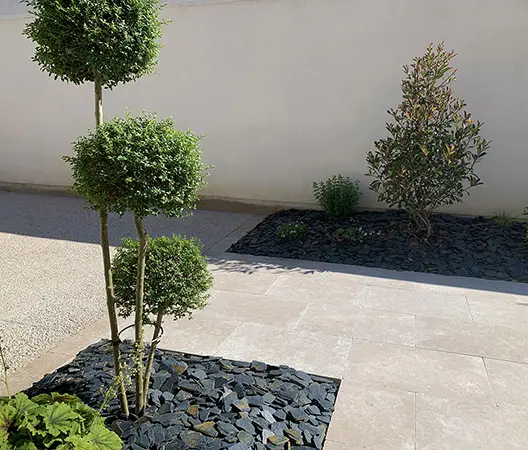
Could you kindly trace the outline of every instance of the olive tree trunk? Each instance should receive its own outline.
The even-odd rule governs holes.
[[[136,372],[135,376],[136,388],[136,415],[142,414],[145,405],[144,398],[143,358],[144,352],[143,305],[145,276],[146,257],[147,245],[147,234],[143,227],[142,218],[135,215],[134,222],[139,240],[137,272],[136,293],[135,318],[135,340],[136,362]]]
[[[111,337],[116,381],[118,385],[121,410],[125,416],[129,416],[129,410],[125,384],[121,363],[119,343],[120,343],[117,317],[112,276],[108,226],[108,211],[100,210],[100,230],[104,269],[106,294],[108,315],[110,324]],[[96,75],[94,84],[95,104],[95,117],[96,127],[103,123],[102,83],[100,77]]]

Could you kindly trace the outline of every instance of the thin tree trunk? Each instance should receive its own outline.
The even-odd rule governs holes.
[[[100,211],[100,226],[101,244],[103,257],[105,281],[108,315],[110,324],[111,338],[115,370],[115,375],[119,389],[119,395],[121,410],[125,416],[129,417],[129,410],[126,390],[121,363],[119,346],[120,342],[112,277],[108,226],[108,215],[107,211]],[[94,85],[95,111],[95,121],[97,127],[103,123],[103,104],[102,83],[100,77],[96,75]]]
[[[150,382],[151,371],[152,369],[155,352],[158,342],[160,335],[163,317],[163,313],[159,311],[156,321],[149,353],[146,367],[145,372],[143,391],[143,402],[145,406],[147,402],[147,395]]]
[[[103,99],[102,82],[100,76],[96,74],[94,82],[95,114],[95,121],[97,127],[103,123]]]
[[[136,374],[135,378],[136,384],[136,415],[142,414],[144,408],[143,387],[143,367],[144,345],[143,312],[144,285],[145,277],[146,254],[147,246],[147,236],[142,223],[142,219],[135,215],[134,221],[139,240],[137,273],[136,294],[135,323],[135,337],[136,359]]]
[[[120,343],[117,317],[112,277],[110,251],[108,229],[108,215],[106,211],[100,211],[100,218],[101,244],[103,257],[105,280],[107,304],[108,315],[110,324],[111,338],[113,353],[116,380],[119,388],[119,398],[122,412],[125,416],[129,417],[129,410],[125,384],[122,370],[119,345]]]

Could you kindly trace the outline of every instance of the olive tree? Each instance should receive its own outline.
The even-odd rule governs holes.
[[[209,296],[208,292],[212,284],[212,278],[205,259],[200,250],[200,245],[194,240],[175,236],[171,237],[148,238],[147,245],[145,272],[143,322],[153,325],[153,333],[145,370],[143,377],[143,404],[146,405],[149,382],[156,348],[161,338],[163,320],[167,316],[171,316],[175,319],[190,318],[194,310],[205,308]],[[140,245],[138,240],[124,239],[113,261],[113,274],[116,285],[115,291],[117,304],[121,316],[128,318],[134,313],[136,304],[136,278],[138,262],[137,256]]]
[[[160,46],[163,21],[159,19],[160,5],[159,0],[24,0],[29,7],[32,18],[23,32],[35,43],[34,60],[42,70],[54,78],[78,85],[89,82],[94,83],[95,117],[96,126],[103,124],[103,88],[112,89],[119,84],[135,80],[155,70]],[[107,303],[113,347],[116,378],[122,378],[119,353],[117,320],[114,302],[108,232],[108,200],[100,197],[95,208],[100,212],[100,230],[104,267]],[[120,384],[120,401],[124,413],[128,414],[127,400],[123,380]]]
[[[86,136],[80,137],[74,144],[74,156],[67,159],[73,167],[74,189],[86,199],[92,207],[99,210],[103,207],[108,211],[122,215],[126,212],[132,213],[138,238],[137,268],[135,290],[136,395],[136,413],[143,411],[143,355],[144,351],[143,324],[145,269],[148,241],[143,219],[150,215],[164,215],[168,217],[182,217],[195,207],[197,192],[204,184],[206,169],[201,159],[200,137],[190,131],[175,130],[173,119],[158,120],[154,114],[146,113],[136,118],[128,114],[125,118],[114,118],[97,127]]]
[[[394,121],[387,124],[388,137],[375,142],[375,150],[367,153],[368,174],[376,178],[369,187],[378,194],[379,200],[406,210],[409,214],[413,230],[429,238],[431,231],[430,215],[441,206],[461,202],[464,195],[472,188],[483,183],[475,171],[475,165],[483,158],[490,144],[479,135],[483,124],[473,119],[470,113],[465,111],[466,103],[453,95],[452,84],[455,80],[456,70],[450,65],[456,53],[446,51],[443,43],[435,47],[431,44],[424,55],[414,59],[413,64],[404,67],[405,78],[402,83],[403,101],[397,108],[388,111]]]

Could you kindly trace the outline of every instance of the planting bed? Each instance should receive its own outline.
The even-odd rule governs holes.
[[[525,243],[527,225],[516,221],[509,227],[498,226],[493,220],[481,217],[467,218],[441,214],[435,215],[432,220],[434,235],[427,243],[408,232],[408,219],[406,213],[399,211],[371,212],[358,212],[349,220],[329,220],[323,212],[311,210],[287,210],[270,215],[245,236],[230,247],[229,252],[264,256],[290,258],[383,268],[392,270],[426,272],[449,275],[528,282],[528,249]],[[308,226],[307,234],[297,240],[286,242],[277,237],[276,232],[280,224],[301,222]],[[361,241],[351,242],[343,239],[337,230],[361,226],[363,236]]]
[[[191,448],[216,450],[225,449],[241,450],[250,449],[290,449],[297,450],[322,449],[326,432],[333,410],[339,383],[330,379],[307,374],[285,366],[276,367],[255,361],[250,363],[227,360],[217,357],[205,357],[160,350],[156,355],[149,393],[149,405],[143,417],[124,420],[119,416],[117,399],[112,400],[106,413],[108,425],[122,437],[125,449],[175,450]],[[102,340],[79,353],[73,362],[46,376],[27,391],[30,396],[52,391],[76,394],[86,403],[96,409],[101,406],[106,388],[112,384],[113,367],[110,343]],[[124,354],[131,353],[132,345],[126,344]]]

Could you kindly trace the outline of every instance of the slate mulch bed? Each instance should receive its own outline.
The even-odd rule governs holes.
[[[149,405],[143,417],[124,420],[119,417],[118,400],[114,399],[103,413],[109,426],[120,435],[124,443],[124,449],[181,450],[192,448],[212,450],[230,449],[235,450],[280,450],[321,450],[334,407],[339,381],[312,375],[284,366],[276,367],[260,362],[238,362],[215,357],[205,357],[160,350],[156,355],[149,393]],[[113,362],[109,341],[101,341],[80,352],[73,362],[46,376],[25,392],[30,396],[48,392],[75,393],[87,404],[97,409],[102,405],[105,389],[113,383]],[[124,354],[130,354],[132,347],[129,343],[124,346]],[[128,401],[134,401],[131,395]]]
[[[269,216],[246,235],[230,247],[229,252],[236,253],[317,261],[365,266],[404,271],[426,272],[447,275],[528,282],[528,249],[525,243],[526,233],[526,223],[516,222],[508,228],[496,224],[493,220],[482,217],[468,218],[442,214],[435,215],[432,220],[434,234],[428,243],[419,239],[408,231],[408,216],[402,211],[358,212],[349,220],[329,220],[323,212],[311,210],[285,210]],[[303,238],[288,242],[282,241],[275,235],[279,225],[291,222],[302,222],[308,226],[308,232]],[[364,237],[362,242],[344,242],[335,234],[339,228],[360,227],[372,235]]]

